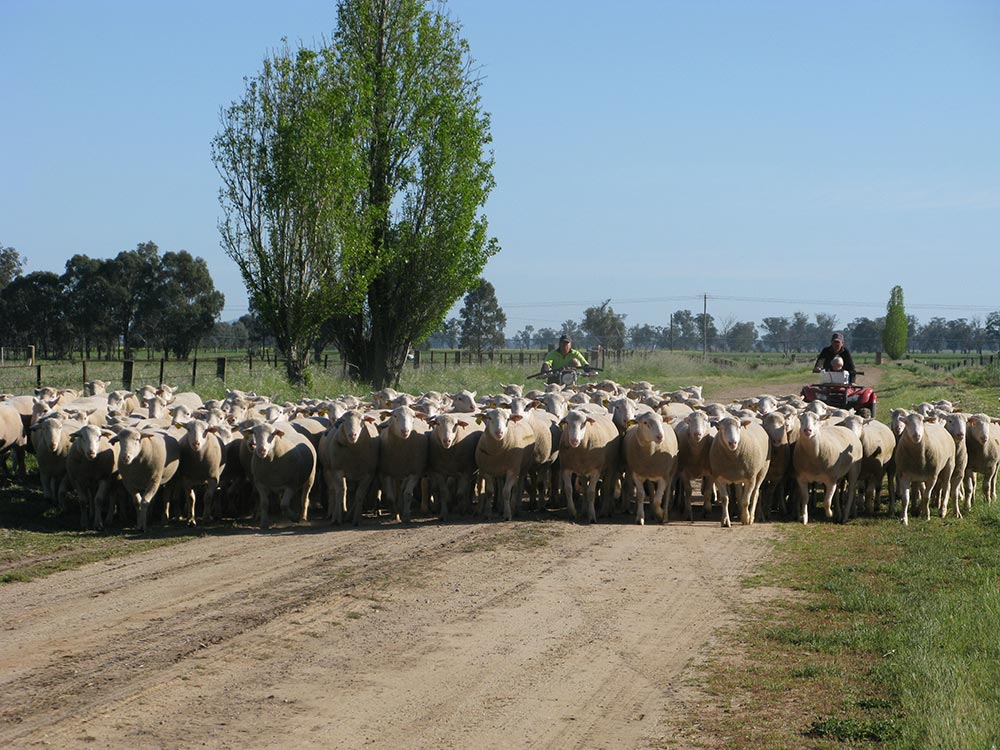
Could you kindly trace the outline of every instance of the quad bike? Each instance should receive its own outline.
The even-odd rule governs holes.
[[[872,418],[876,416],[877,395],[873,388],[850,382],[849,375],[846,371],[820,371],[819,383],[803,386],[801,394],[806,402],[821,401],[832,407],[847,409],[852,409],[856,412],[863,408],[868,409]],[[857,371],[856,375],[863,375],[864,371]]]
[[[579,377],[592,377],[601,371],[601,369],[588,366],[577,368],[569,366],[561,368],[547,371],[542,371],[527,376],[528,379],[537,378],[544,378],[547,384],[558,384],[564,386],[570,386],[575,385]]]

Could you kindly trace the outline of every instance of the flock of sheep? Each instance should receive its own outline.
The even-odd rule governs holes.
[[[777,509],[807,523],[814,490],[820,492],[826,516],[846,523],[864,501],[868,513],[877,513],[886,477],[889,514],[900,497],[903,523],[907,523],[912,498],[926,518],[934,506],[942,516],[971,507],[978,473],[983,476],[986,502],[994,499],[1000,455],[1000,421],[984,414],[965,415],[945,401],[892,411],[891,425],[796,397],[763,395],[729,404],[706,402],[699,386],[664,393],[646,381],[622,385],[606,379],[598,383],[525,392],[517,384],[478,399],[474,392],[407,394],[386,388],[365,399],[353,396],[279,404],[251,393],[230,391],[225,399],[212,401],[162,385],[107,393],[107,381],[91,381],[83,392],[38,388],[34,395],[0,396],[0,470],[7,475],[6,454],[13,453],[23,477],[25,449],[36,453],[43,495],[66,510],[71,490],[80,506],[81,526],[101,529],[116,518],[146,531],[153,503],[161,497],[163,517],[178,515],[195,525],[199,501],[202,517],[253,514],[266,529],[275,496],[282,512],[306,521],[311,500],[325,504],[329,521],[359,524],[365,514],[387,510],[406,523],[415,504],[446,519],[454,511],[511,519],[525,500],[539,510],[566,507],[569,517],[595,523],[599,516],[628,512],[643,525],[648,507],[655,520],[666,523],[673,504],[691,521],[693,484],[700,480],[706,517],[718,501],[723,525],[730,526],[730,495],[738,501],[741,522],[747,525]]]

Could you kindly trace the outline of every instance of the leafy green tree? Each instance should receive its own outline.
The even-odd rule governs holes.
[[[111,281],[113,274],[105,268],[111,261],[91,258],[77,253],[67,261],[61,280],[66,292],[66,319],[76,339],[76,345],[83,357],[90,359],[92,348],[96,347],[98,359],[104,354],[110,357],[116,337],[117,329],[108,314],[108,301],[111,296]]]
[[[754,322],[737,322],[730,327],[725,338],[727,346],[730,351],[745,352],[753,351],[758,339],[758,333]]]
[[[871,319],[866,317],[858,317],[845,328],[845,336],[850,349],[857,351],[875,351],[880,344],[884,318]]]
[[[334,341],[362,379],[380,387],[397,380],[411,345],[434,332],[455,301],[474,286],[488,257],[499,250],[480,212],[493,185],[488,116],[480,109],[479,82],[458,25],[439,8],[430,10],[422,0],[339,0],[333,41],[319,51],[285,49],[266,62],[262,73],[249,82],[243,99],[224,111],[222,131],[213,142],[213,157],[223,180],[223,243],[241,270],[253,302],[289,359],[288,377],[295,382],[304,376],[306,347],[326,319],[333,319]]]
[[[671,324],[668,334],[671,348],[682,349],[691,349],[700,348],[701,334],[697,327],[694,315],[687,309],[675,311],[671,318]]]
[[[712,314],[700,313],[694,316],[693,320],[697,331],[696,335],[698,348],[702,347],[707,334],[707,343],[710,348],[718,336],[718,332]]]
[[[65,290],[58,275],[50,272],[34,272],[15,278],[0,291],[0,316],[4,321],[5,328],[17,344],[25,346],[33,345],[37,347],[36,355],[42,357],[52,357],[64,355],[71,350],[72,340],[67,334],[65,311]]]
[[[514,338],[522,348],[531,348],[535,327],[531,325],[526,325],[523,329],[516,334]]]
[[[114,258],[101,264],[100,272],[107,282],[106,315],[112,323],[126,353],[135,345],[144,343],[142,325],[151,310],[155,309],[159,303],[156,294],[158,284],[159,264],[158,247],[153,241],[138,244],[135,250],[121,252]]]
[[[365,288],[378,267],[364,250],[365,215],[357,216],[353,206],[360,204],[365,182],[360,155],[351,148],[355,132],[345,90],[328,67],[327,55],[303,48],[292,52],[287,46],[265,61],[259,75],[247,81],[244,97],[222,111],[222,129],[212,141],[212,157],[223,183],[219,195],[224,217],[219,225],[225,250],[239,267],[252,305],[286,357],[286,374],[291,383],[304,383],[311,345],[326,320],[339,311],[353,311],[361,307]]]
[[[908,324],[904,304],[902,287],[897,285],[892,288],[886,310],[887,310],[884,327],[882,331],[882,344],[887,355],[894,360],[902,357],[906,350]]]
[[[156,288],[153,293],[159,301],[158,314],[154,318],[149,310],[146,329],[156,328],[156,336],[149,335],[165,352],[170,351],[177,357],[186,358],[198,344],[200,339],[211,331],[215,321],[224,306],[224,296],[215,289],[206,261],[195,257],[186,251],[165,253],[160,260]]]
[[[552,342],[557,345],[559,336],[565,335],[569,336],[572,340],[577,348],[585,345],[585,333],[578,322],[571,319],[567,319],[562,323],[560,332],[557,333]]]
[[[544,349],[548,351],[556,348],[560,332],[550,327],[542,327],[537,332],[534,339],[535,347],[540,349]]]
[[[789,347],[789,334],[790,322],[787,317],[763,317],[762,324],[766,332],[762,338],[762,342],[771,350],[787,352]]]
[[[629,330],[629,338],[632,347],[643,349],[652,349],[659,343],[662,333],[661,328],[648,324],[632,326]]]
[[[504,344],[504,328],[506,324],[506,316],[498,302],[493,284],[481,278],[477,287],[466,294],[459,316],[461,323],[461,348],[479,353],[485,350],[502,348]]]
[[[487,221],[479,212],[494,184],[488,115],[481,111],[479,81],[458,25],[439,8],[431,9],[421,0],[341,0],[338,6],[338,26],[334,40],[335,63],[356,115],[356,148],[364,157],[365,190],[358,198],[369,223],[368,246],[378,268],[360,312],[338,318],[338,346],[359,365],[360,376],[378,386],[397,380],[410,344],[433,330],[459,297],[475,287],[487,259],[499,250],[495,240],[487,238]]]
[[[14,247],[4,247],[0,244],[0,290],[7,286],[11,281],[22,274],[24,261],[25,260]]]
[[[625,344],[626,328],[623,315],[616,314],[610,305],[610,299],[604,301],[601,305],[589,307],[584,310],[584,318],[580,327],[588,334],[590,346],[602,346],[607,349],[616,350],[624,349]]]

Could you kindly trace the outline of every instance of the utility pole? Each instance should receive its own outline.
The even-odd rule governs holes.
[[[707,362],[707,353],[708,349],[707,334],[708,327],[707,314],[707,293],[704,294],[703,315],[703,362]]]

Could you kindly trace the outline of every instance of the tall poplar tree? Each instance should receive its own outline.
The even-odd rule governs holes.
[[[882,341],[885,353],[892,359],[900,359],[906,351],[908,323],[904,305],[902,287],[897,285],[892,288],[887,306],[887,313],[882,334]]]
[[[397,381],[410,346],[433,333],[459,296],[475,287],[487,259],[499,249],[481,212],[493,184],[489,118],[481,108],[478,76],[459,26],[438,4],[432,8],[423,0],[339,0],[333,41],[321,50],[280,51],[247,86],[245,97],[223,112],[223,129],[213,143],[213,158],[222,177],[223,245],[240,267],[253,304],[289,359],[289,379],[304,379],[309,346],[325,323],[354,375],[379,387]]]

